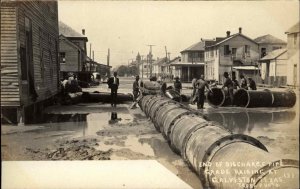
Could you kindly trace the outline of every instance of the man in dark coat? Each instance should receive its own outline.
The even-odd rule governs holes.
[[[249,84],[249,88],[252,90],[257,90],[255,81],[251,78],[248,78]]]
[[[201,75],[199,80],[196,81],[195,85],[197,89],[197,97],[198,95],[197,104],[197,109],[204,109],[205,92],[205,87],[209,90],[211,90],[208,84],[204,79],[204,75]]]
[[[175,78],[174,87],[175,91],[176,91],[180,94],[181,93],[182,85],[180,81],[179,82],[179,78],[177,75]]]
[[[117,76],[117,72],[114,72],[114,76],[110,78],[109,79],[107,83],[108,83],[108,86],[111,90],[111,106],[115,106],[116,108],[117,98],[117,92],[119,85],[119,78]]]

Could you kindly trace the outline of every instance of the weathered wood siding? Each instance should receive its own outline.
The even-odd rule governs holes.
[[[18,25],[18,39],[21,47],[26,45],[25,32],[25,17],[31,20],[32,26],[32,49],[33,71],[34,83],[35,89],[38,95],[37,101],[41,101],[49,98],[54,95],[58,93],[59,87],[59,81],[58,44],[58,10],[56,1],[19,1],[17,5]],[[27,105],[34,103],[22,93],[21,98],[22,104]]]
[[[68,43],[65,39],[61,38],[59,41],[60,51],[65,53],[65,63],[60,63],[60,71],[65,72],[76,72],[81,71],[81,66],[82,68],[80,61],[80,52],[79,48],[76,48],[75,45],[71,45],[69,41]]]
[[[5,3],[1,1],[1,106],[20,106],[20,99],[18,63],[17,42],[17,38],[16,15],[16,8],[14,3]]]

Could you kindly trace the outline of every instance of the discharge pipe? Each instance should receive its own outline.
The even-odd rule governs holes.
[[[266,89],[261,91],[253,90],[246,90],[241,88],[234,92],[233,100],[234,99],[233,105],[235,105],[241,107],[249,108],[256,107],[292,107],[295,105],[296,101],[296,94],[292,90],[278,91],[271,91]],[[212,107],[216,107],[225,106],[231,105],[229,96],[225,90],[218,88],[212,88],[212,92],[209,91],[206,96],[208,102]]]
[[[203,117],[196,112],[174,101],[169,101],[157,96],[150,95],[142,98],[138,103],[143,111],[149,109],[147,114],[153,122],[157,130],[162,132],[163,136],[166,138],[174,152],[180,154],[186,163],[198,174],[204,188],[211,189],[215,188],[234,189],[241,188],[245,189],[260,188],[299,188],[299,161],[286,159],[282,160],[269,153],[266,147],[259,141],[253,137],[241,134],[234,134],[219,124]],[[151,104],[151,108],[146,107]]]

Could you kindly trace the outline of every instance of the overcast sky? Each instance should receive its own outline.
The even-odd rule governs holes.
[[[135,58],[138,52],[142,55],[146,55],[149,51],[149,44],[155,45],[153,48],[153,57],[165,57],[165,45],[171,54],[171,58],[179,56],[181,51],[204,38],[225,37],[227,29],[233,33],[237,33],[239,27],[243,27],[243,34],[249,37],[253,38],[264,35],[269,34],[282,39],[286,41],[285,31],[299,21],[299,1],[265,1],[261,2],[255,1],[234,2],[228,1],[220,1],[216,2],[208,1],[173,1],[167,2],[159,1],[129,1],[125,2],[115,1],[69,1],[63,0],[58,3],[59,9],[59,19],[79,32],[84,28],[89,41],[87,45],[89,54],[89,44],[92,43],[92,48],[95,54],[95,60],[101,63],[106,63],[107,49],[110,48],[111,54],[111,66],[115,66],[128,63],[129,59]]]

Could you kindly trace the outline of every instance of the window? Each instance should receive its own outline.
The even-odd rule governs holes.
[[[60,63],[66,63],[66,59],[65,56],[66,58],[66,53],[64,52],[60,52]]]
[[[245,49],[244,53],[246,53],[244,54],[250,56],[250,46],[249,45],[245,45],[244,51]]]
[[[236,48],[232,48],[231,53],[235,58],[237,50]]]
[[[214,50],[212,48],[210,51],[210,57],[214,57]]]
[[[229,55],[230,54],[229,45],[224,45],[224,55]]]
[[[147,65],[144,65],[144,68],[147,68]]]

